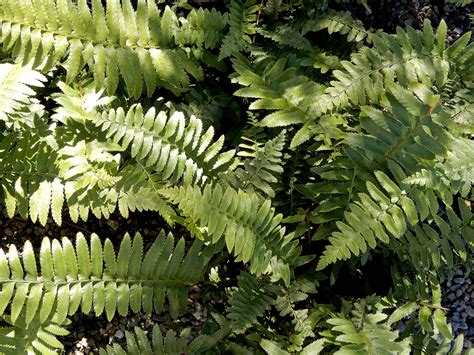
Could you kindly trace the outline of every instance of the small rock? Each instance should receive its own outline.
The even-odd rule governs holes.
[[[464,343],[464,347],[468,349],[471,349],[472,345],[472,341],[469,339],[465,339]]]
[[[4,230],[4,234],[9,237],[13,236],[13,232],[10,228],[7,228]]]
[[[454,301],[456,299],[456,295],[455,294],[451,292],[452,293],[449,293],[447,297],[449,301]]]
[[[462,290],[458,288],[456,291],[456,297],[459,297],[457,298],[461,297],[462,293]]]
[[[457,277],[459,278],[455,278],[454,281],[455,283],[459,284],[463,284],[465,280],[463,277]]]
[[[115,232],[118,229],[119,225],[118,221],[110,219],[110,220],[107,221],[107,223]]]
[[[474,309],[470,306],[468,307],[467,307],[466,311],[469,316],[469,317],[474,318]]]
[[[123,331],[120,329],[116,331],[114,335],[115,338],[122,339],[124,335]]]
[[[457,26],[454,30],[454,32],[455,32],[459,35],[464,31],[460,28],[458,27]]]

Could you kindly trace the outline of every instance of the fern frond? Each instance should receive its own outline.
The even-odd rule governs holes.
[[[399,299],[406,299],[408,302],[398,310],[393,313],[388,322],[393,324],[403,317],[404,314],[413,312],[418,310],[417,319],[424,333],[439,335],[440,334],[447,339],[452,340],[453,336],[451,327],[446,318],[446,310],[441,306],[442,296],[441,287],[439,277],[433,270],[425,269],[421,272],[416,272],[413,276],[405,271],[400,270],[400,265],[395,265],[392,270],[392,278],[394,281],[395,291],[393,296]]]
[[[306,338],[310,337],[314,337],[315,322],[309,316],[309,309],[305,308],[298,308],[297,303],[307,300],[310,294],[316,293],[316,286],[315,282],[302,277],[293,282],[288,289],[284,290],[283,294],[278,296],[275,301],[275,307],[280,316],[289,316],[292,318],[291,322],[294,326],[294,332],[290,338],[294,344],[292,350],[300,350],[302,345]]]
[[[182,178],[185,186],[193,182],[205,181],[219,172],[225,170],[230,164],[234,155],[233,149],[224,153],[219,153],[224,143],[223,135],[216,141],[212,143],[214,132],[212,125],[203,133],[203,123],[192,115],[188,122],[182,112],[175,112],[169,118],[164,111],[157,113],[153,107],[144,113],[140,104],[132,106],[126,114],[123,109],[111,110],[93,118],[94,123],[104,131],[107,138],[111,138],[113,142],[120,143],[123,150],[127,149],[131,145],[131,157],[143,162],[146,167],[152,167],[155,172],[161,174],[163,180],[169,179],[176,181]]]
[[[27,110],[29,105],[33,104],[32,98],[35,94],[33,87],[43,87],[46,80],[44,76],[26,66],[22,66],[17,64],[2,63],[0,66],[0,119],[6,123],[7,127],[12,125],[18,129],[20,123],[25,123],[30,127],[33,125],[27,121],[23,112]]]
[[[109,152],[117,147],[95,141],[89,142],[80,141],[74,146],[63,145],[55,137],[61,137],[67,140],[65,132],[59,129],[55,132],[46,132],[47,136],[26,134],[22,137],[15,134],[9,134],[0,141],[0,160],[2,164],[0,172],[2,191],[2,200],[9,216],[13,217],[16,211],[24,218],[30,217],[33,222],[39,221],[42,225],[46,224],[49,214],[57,224],[61,225],[63,205],[67,205],[69,213],[74,222],[80,218],[86,221],[91,211],[97,218],[108,217],[118,207],[122,216],[128,216],[128,211],[157,210],[166,219],[175,213],[156,192],[159,187],[154,180],[150,180],[150,172],[143,167],[119,166],[120,158]]]
[[[229,20],[229,28],[228,32],[223,39],[219,54],[219,61],[225,58],[236,54],[245,49],[248,44],[252,43],[250,36],[256,33],[256,27],[255,23],[257,19],[257,15],[256,14],[259,9],[259,5],[255,5],[256,1],[254,0],[246,0],[245,2],[240,0],[231,0],[229,7],[230,7]]]
[[[159,326],[155,325],[153,328],[150,341],[146,332],[136,326],[133,334],[130,332],[126,331],[125,334],[127,344],[126,351],[117,343],[108,346],[104,349],[100,349],[99,354],[102,355],[129,354],[133,355],[148,354],[175,354],[188,353],[192,354],[199,353],[204,353],[212,348],[220,340],[229,333],[229,326],[227,325],[220,329],[211,336],[204,335],[197,337],[189,345],[184,337],[177,337],[176,331],[170,330],[163,336]]]
[[[232,320],[232,328],[239,330],[256,322],[259,317],[263,316],[264,312],[273,304],[277,289],[267,280],[257,278],[245,272],[242,272],[238,277],[238,287],[231,296],[229,300],[229,305],[227,317]]]
[[[231,173],[223,174],[223,179],[228,179],[230,184],[235,188],[239,188],[243,190],[250,191],[256,190],[271,198],[275,197],[275,192],[272,186],[279,181],[278,176],[283,172],[282,161],[282,151],[285,145],[286,132],[284,131],[277,136],[267,142],[263,145],[250,139],[245,139],[249,142],[239,146],[242,150],[238,153],[239,157],[250,158],[243,161],[243,167],[238,168]]]
[[[409,28],[407,33],[399,28],[394,36],[382,32],[371,36],[374,45],[372,48],[364,47],[356,54],[352,56],[351,61],[343,61],[341,64],[344,69],[333,71],[336,80],[331,81],[331,85],[321,99],[322,113],[332,109],[356,105],[364,105],[370,102],[376,103],[380,101],[386,85],[395,81],[405,87],[414,82],[420,82],[429,87],[435,85],[439,88],[443,87],[452,73],[463,68],[452,64],[458,61],[465,62],[472,51],[467,54],[467,47],[468,34],[449,47],[445,48],[446,34],[446,23],[442,20],[435,35],[429,22],[425,21],[423,33]]]
[[[325,12],[316,18],[308,21],[304,25],[302,31],[303,35],[309,32],[316,32],[325,29],[327,30],[329,34],[338,33],[347,36],[347,42],[359,42],[363,40],[370,42],[371,37],[371,33],[365,29],[362,22],[353,18],[349,12],[343,12],[330,10]]]
[[[5,51],[9,51],[19,61],[24,63],[32,61],[35,66],[45,71],[61,62],[67,70],[67,81],[71,83],[86,64],[92,70],[97,88],[106,87],[108,94],[116,92],[120,77],[124,81],[128,94],[137,99],[145,88],[150,97],[158,85],[178,94],[188,89],[189,83],[188,75],[194,76],[198,80],[202,78],[202,71],[176,43],[175,34],[178,30],[177,17],[170,8],[166,8],[161,15],[154,1],[139,0],[136,11],[129,0],[109,0],[105,10],[100,0],[93,0],[90,6],[85,0],[77,2],[66,0],[25,1],[7,0],[0,4],[0,22],[2,26],[0,41]]]
[[[369,297],[354,304],[354,308],[350,315],[337,315],[326,321],[333,327],[330,328],[335,337],[335,343],[341,348],[335,353],[345,353],[349,352],[362,353],[385,354],[410,354],[410,339],[398,340],[399,335],[397,331],[391,329],[387,322],[388,315],[384,313],[377,305],[373,305],[373,302]]]
[[[37,317],[29,324],[25,323],[24,317],[17,319],[15,326],[0,327],[0,352],[3,354],[17,354],[20,352],[31,353],[54,354],[64,349],[64,345],[56,338],[59,336],[69,335],[69,331],[54,322],[41,323]],[[9,317],[3,319],[9,323]],[[67,320],[62,324],[67,324],[71,322]]]
[[[344,222],[340,221],[335,222],[339,230],[333,233],[329,239],[331,244],[325,250],[318,264],[318,269],[323,269],[328,265],[342,259],[348,259],[352,255],[359,255],[366,251],[368,247],[372,249],[376,247],[379,241],[389,244],[391,235],[398,239],[404,235],[407,229],[407,220],[413,227],[418,221],[418,215],[413,201],[394,183],[383,173],[379,171],[374,173],[384,191],[380,190],[373,182],[367,182],[367,193],[358,193],[358,201],[349,204],[349,211],[344,212]]]
[[[206,231],[214,244],[224,237],[227,249],[237,257],[237,261],[250,262],[250,271],[257,275],[264,273],[271,264],[273,273],[284,279],[285,283],[289,283],[290,276],[288,263],[300,253],[297,241],[292,240],[291,234],[285,236],[285,230],[279,224],[282,218],[281,214],[275,215],[275,211],[271,206],[270,200],[262,201],[258,195],[247,193],[241,190],[235,190],[231,187],[223,188],[219,185],[212,186],[208,183],[203,190],[195,186],[165,189],[161,190],[162,195],[180,208],[184,216],[189,218],[201,228],[207,228]]]
[[[248,107],[252,110],[270,110],[274,111],[264,117],[260,124],[266,127],[278,127],[307,122],[321,110],[317,98],[323,93],[323,87],[307,77],[303,75],[298,75],[297,68],[293,67],[287,67],[287,61],[284,57],[276,61],[272,60],[263,61],[261,70],[256,71],[254,65],[247,59],[242,56],[237,56],[232,60],[235,73],[231,75],[232,81],[240,84],[245,87],[236,91],[234,95],[248,98],[257,99]]]
[[[163,230],[145,255],[143,251],[143,240],[139,233],[132,239],[127,233],[123,238],[117,256],[109,239],[102,243],[97,235],[93,234],[90,241],[90,247],[83,234],[78,234],[75,247],[65,236],[62,240],[62,244],[56,240],[43,239],[37,269],[37,258],[30,243],[25,243],[21,257],[15,246],[11,246],[7,254],[0,249],[0,280],[2,300],[0,307],[0,316],[4,316],[7,305],[10,305],[10,321],[15,325],[21,314],[25,314],[25,324],[30,324],[37,315],[42,323],[50,319],[61,324],[68,315],[73,315],[80,309],[84,313],[92,312],[98,316],[104,313],[110,321],[116,313],[125,316],[131,311],[149,313],[153,311],[161,314],[166,299],[168,300],[170,313],[174,318],[186,310],[188,286],[199,281],[212,252],[210,248],[203,248],[201,242],[196,241],[185,255],[184,239],[175,244],[172,234],[165,237]]]
[[[391,241],[391,249],[396,251],[401,260],[409,260],[415,269],[421,270],[428,269],[432,266],[437,270],[441,267],[446,266],[451,268],[458,262],[466,262],[471,254],[474,252],[474,228],[470,225],[474,219],[472,213],[463,200],[459,198],[457,204],[460,211],[459,217],[450,206],[446,206],[447,219],[445,220],[438,215],[434,216],[434,223],[430,224],[424,223],[413,228],[413,232],[408,231],[402,239]]]
[[[223,36],[222,34],[227,24],[228,20],[227,14],[222,14],[214,8],[210,10],[201,8],[197,9],[193,8],[186,17],[181,19],[181,28],[176,34],[177,41],[182,45],[194,45],[199,48],[203,47],[207,49],[215,48],[221,40]]]

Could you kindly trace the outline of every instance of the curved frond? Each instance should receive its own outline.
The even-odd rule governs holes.
[[[238,277],[238,287],[229,299],[229,305],[227,317],[232,320],[232,327],[235,329],[242,329],[257,321],[259,317],[263,316],[264,312],[270,308],[274,301],[274,297],[278,291],[267,281],[269,280],[259,279],[245,272],[242,272]]]
[[[252,43],[250,36],[256,33],[256,27],[255,23],[257,19],[256,11],[257,13],[259,6],[255,4],[257,0],[246,0],[245,2],[240,0],[231,0],[230,5],[230,11],[228,19],[229,29],[227,33],[223,39],[219,54],[219,61],[225,58],[236,54],[245,49],[248,44]]]
[[[198,337],[188,344],[184,337],[178,337],[175,331],[170,330],[163,336],[159,326],[155,325],[152,332],[150,341],[147,335],[142,329],[135,327],[134,334],[126,330],[125,334],[127,346],[125,351],[117,342],[112,346],[108,346],[104,349],[100,349],[100,355],[123,355],[128,354],[132,355],[151,354],[175,354],[188,353],[192,354],[199,353],[204,353],[216,345],[216,343],[229,333],[229,325],[225,325],[211,336],[203,335]]]
[[[80,310],[84,313],[92,312],[98,316],[104,313],[110,321],[116,313],[125,316],[131,311],[149,313],[153,312],[162,313],[165,300],[168,300],[170,313],[174,318],[186,310],[188,287],[201,279],[205,267],[213,251],[204,247],[200,241],[195,241],[186,254],[184,239],[175,244],[172,234],[166,237],[162,231],[153,244],[147,252],[143,253],[143,240],[139,233],[132,239],[127,233],[124,237],[117,255],[109,238],[102,244],[97,235],[93,234],[89,244],[82,234],[78,234],[75,246],[65,236],[61,243],[57,240],[43,239],[38,259],[30,243],[26,241],[21,255],[13,244],[7,253],[0,249],[0,291],[1,297],[0,316],[5,317],[6,308],[9,304],[10,323],[15,324],[21,319],[19,315],[24,315],[24,321],[28,326],[37,316],[42,324],[50,319],[60,323]]]
[[[190,83],[189,74],[199,80],[203,77],[202,70],[176,41],[176,33],[179,29],[177,16],[168,6],[161,14],[153,0],[138,0],[136,11],[129,0],[108,0],[105,10],[100,0],[93,0],[89,6],[88,1],[56,0],[32,1],[22,0],[4,0],[0,5],[0,22],[2,26],[0,41],[5,51],[9,51],[19,61],[24,63],[32,61],[35,66],[45,71],[61,62],[66,69],[68,82],[72,82],[86,64],[92,70],[97,88],[106,87],[108,93],[112,95],[116,90],[121,78],[129,94],[133,97],[138,98],[144,89],[150,97],[157,87],[164,87],[177,94],[187,90]]]
[[[284,130],[276,137],[268,141],[263,145],[250,139],[242,138],[247,142],[240,145],[241,150],[238,154],[240,157],[249,158],[244,160],[242,167],[237,169],[230,173],[222,174],[223,179],[228,179],[230,183],[234,188],[238,188],[249,191],[256,190],[271,198],[275,196],[274,185],[279,182],[278,178],[283,172],[282,162],[283,158],[282,150],[284,149],[285,145],[286,132]]]
[[[4,121],[8,126],[11,125],[18,126],[19,123],[25,123],[29,126],[33,125],[27,121],[32,121],[34,116],[30,115],[26,117],[28,106],[34,104],[32,99],[35,94],[34,87],[43,87],[46,80],[44,76],[26,66],[22,66],[17,64],[2,63],[0,66],[0,120]]]
[[[202,121],[193,116],[186,120],[183,113],[177,111],[168,117],[164,111],[157,113],[153,107],[144,114],[142,108],[139,104],[129,109],[126,114],[121,108],[104,112],[100,117],[94,118],[94,123],[106,133],[106,137],[117,143],[121,143],[122,149],[126,149],[131,146],[131,156],[141,162],[147,167],[152,167],[155,172],[160,174],[163,180],[169,179],[176,181],[182,178],[185,185],[195,182],[204,181],[224,170],[229,166],[234,155],[233,149],[224,153],[219,153],[224,143],[224,136],[212,143],[214,132],[212,125],[204,133]]]
[[[284,279],[288,284],[290,277],[288,264],[298,255],[299,249],[297,241],[293,241],[291,234],[285,237],[285,230],[280,225],[282,215],[275,215],[275,211],[271,206],[270,200],[261,200],[258,195],[247,193],[241,190],[235,190],[231,187],[223,188],[219,185],[212,186],[208,183],[202,191],[199,187],[192,186],[177,188],[162,189],[161,193],[173,203],[178,204],[184,216],[188,217],[201,228],[206,228],[206,232],[214,243],[224,238],[229,251],[237,257],[236,261],[250,262],[250,270],[257,275],[263,274],[272,263],[273,272]]]

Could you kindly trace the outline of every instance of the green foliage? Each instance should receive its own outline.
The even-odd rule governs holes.
[[[151,342],[147,338],[147,334],[141,329],[135,326],[135,334],[126,331],[125,335],[127,344],[126,351],[117,343],[100,350],[100,355],[115,354],[156,354],[199,353],[204,353],[213,346],[228,332],[225,327],[211,336],[201,336],[192,341],[190,344],[187,344],[185,338],[176,336],[176,331],[168,330],[164,337],[158,325],[154,325]]]
[[[442,19],[436,29],[426,20],[421,31],[397,28],[396,33],[368,29],[348,13],[333,10],[334,2],[229,0],[223,2],[128,0],[5,0],[0,2],[0,201],[10,219],[18,216],[40,224],[86,221],[94,218],[135,217],[145,210],[159,223],[173,226],[177,238],[162,232],[152,240],[126,235],[120,240],[78,236],[74,245],[69,239],[45,238],[38,249],[34,240],[19,246],[14,238],[3,238],[0,253],[0,353],[51,353],[64,350],[60,338],[77,312],[114,319],[132,314],[170,313],[173,319],[186,313],[189,286],[200,284],[201,302],[214,316],[192,331],[193,342],[177,320],[165,335],[157,325],[149,335],[140,329],[127,333],[124,342],[102,349],[101,354],[188,353],[355,354],[461,353],[464,338],[451,326],[443,296],[444,273],[471,262],[474,255],[473,183],[474,179],[474,108],[473,104],[474,48],[469,32],[447,46],[448,25]]]
[[[21,256],[13,244],[7,253],[0,249],[1,292],[0,316],[5,316],[7,305],[11,303],[8,318],[11,323],[24,322],[27,326],[38,318],[41,323],[51,320],[60,324],[80,309],[85,314],[92,312],[98,316],[104,313],[110,321],[115,313],[126,315],[130,310],[135,313],[162,312],[165,300],[169,300],[169,312],[175,317],[185,311],[187,296],[187,285],[195,283],[202,273],[210,255],[208,250],[202,248],[202,243],[196,241],[185,256],[185,243],[182,238],[175,246],[173,235],[166,237],[162,232],[147,252],[143,255],[143,240],[139,233],[133,239],[126,233],[116,255],[111,241],[107,238],[103,245],[97,235],[92,234],[89,246],[84,236],[79,233],[74,247],[69,239],[63,237],[61,245],[57,240],[43,239],[39,259],[39,271],[34,250],[30,242],[25,243]]]

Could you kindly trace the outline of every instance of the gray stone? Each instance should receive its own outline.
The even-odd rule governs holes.
[[[124,334],[122,330],[120,329],[116,331],[114,335],[114,337],[119,339],[123,338]]]
[[[466,280],[462,277],[458,277],[454,279],[454,282],[458,284],[463,284],[465,281]]]
[[[456,291],[455,295],[457,296],[455,297],[459,297],[457,298],[461,297],[462,293],[462,290],[458,288]]]

